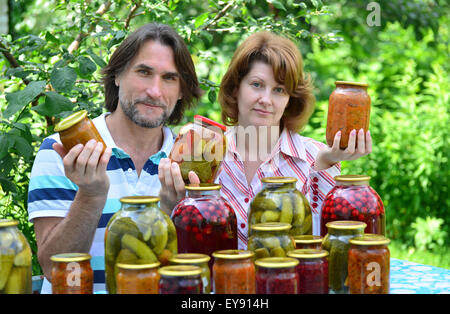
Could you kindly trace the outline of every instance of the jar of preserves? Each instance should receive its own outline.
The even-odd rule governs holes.
[[[371,99],[367,92],[368,84],[364,83],[340,81],[335,82],[336,88],[329,97],[329,103],[327,120],[326,135],[327,144],[331,147],[335,136],[338,131],[341,131],[340,149],[347,149],[350,132],[355,129],[357,132],[363,128],[365,133],[369,130],[370,110]],[[358,140],[356,137],[356,145]]]
[[[255,294],[255,266],[253,261],[254,253],[250,251],[240,250],[223,250],[221,251],[217,251],[213,253],[214,260],[213,273],[213,278],[214,294]]]
[[[356,237],[349,240],[351,246],[348,255],[348,267],[349,289],[350,294],[389,294],[390,253],[388,246],[390,240],[380,235],[370,234],[366,234],[361,237]]]
[[[262,189],[253,199],[250,205],[249,219],[250,231],[249,235],[251,235],[251,225],[260,223],[273,222],[289,223],[292,227],[288,234],[293,236],[307,234],[312,234],[312,218],[311,209],[308,201],[304,195],[296,189],[296,185],[297,179],[292,177],[266,177],[261,180],[263,184]]]
[[[116,280],[117,284],[117,294],[158,294],[159,290],[159,284],[160,276],[158,272],[159,262],[149,264],[126,264],[118,263],[117,265],[118,271]]]
[[[288,257],[296,258],[300,262],[297,266],[297,271],[299,278],[299,294],[328,294],[329,290],[328,285],[328,258],[329,253],[325,250],[315,249],[297,249],[288,253]]]
[[[224,135],[226,127],[214,121],[199,115],[194,115],[194,123],[189,123],[182,127],[175,141],[169,157],[173,161],[179,164],[182,176],[187,185],[189,181],[188,175],[190,171],[194,171],[197,175],[201,183],[213,183],[221,163],[225,155],[226,149],[226,139]]]
[[[201,276],[203,289],[202,294],[211,294],[211,272],[208,263],[211,259],[209,255],[204,254],[194,253],[181,253],[175,255],[169,259],[170,264],[179,265],[191,265],[200,267],[202,271]]]
[[[256,269],[256,273],[255,277],[256,285],[256,294],[298,294],[298,275],[295,267],[300,263],[296,259],[287,257],[269,257],[267,258],[258,259],[255,261]]]
[[[318,249],[318,250],[322,249],[322,242],[323,238],[322,236],[308,235],[297,235],[299,236],[294,236],[295,248],[298,249]]]
[[[252,234],[249,238],[248,245],[248,249],[254,252],[256,259],[267,257],[285,257],[288,252],[295,249],[295,243],[293,237],[289,235],[289,230],[291,229],[291,225],[287,223],[271,222],[256,224],[251,225]]]
[[[52,265],[51,278],[52,288],[52,294],[93,294],[93,284],[94,274],[90,263],[91,255],[87,253],[63,253],[54,255],[51,257]]]
[[[106,286],[108,293],[116,294],[116,279],[118,271],[117,263],[136,264],[152,264],[156,262],[160,262],[162,266],[169,264],[168,260],[172,255],[177,253],[177,237],[175,228],[169,216],[159,209],[159,198],[151,196],[130,196],[119,199],[122,205],[120,210],[113,215],[107,225],[105,233],[105,266]]]
[[[17,227],[19,223],[17,220],[4,219],[0,219],[0,294],[31,294],[32,290],[32,257],[30,245],[24,235]]]
[[[327,223],[328,233],[325,237],[322,244],[323,248],[329,252],[329,292],[332,293],[343,294],[349,292],[348,287],[348,251],[350,247],[349,240],[356,237],[361,236],[364,234],[365,223],[357,221],[335,221]]]
[[[201,268],[197,266],[185,265],[173,265],[159,268],[160,277],[159,288],[159,294],[202,294],[203,289],[202,285],[201,272],[202,272]]]
[[[339,220],[346,220],[363,221],[367,226],[364,233],[372,233],[385,235],[385,226],[386,222],[384,205],[379,195],[369,184],[370,176],[362,175],[341,175],[335,177],[336,183],[335,185],[326,196],[322,206],[321,219],[321,234],[323,237],[327,233],[326,226],[328,222]]]
[[[59,133],[60,139],[65,149],[68,151],[77,144],[81,144],[85,145],[89,140],[93,139],[103,144],[103,152],[106,148],[106,145],[98,131],[92,121],[88,118],[86,109],[76,112],[63,119],[58,123],[56,125],[54,130]]]

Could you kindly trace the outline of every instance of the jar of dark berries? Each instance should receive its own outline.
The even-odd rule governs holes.
[[[201,274],[202,271],[200,267],[196,266],[188,265],[175,265],[162,267],[158,271],[160,275],[159,288],[159,294],[202,294],[203,289],[202,285]]]
[[[299,263],[298,259],[286,257],[268,257],[255,260],[256,270],[255,280],[256,284],[256,294],[298,294],[298,274],[296,270],[296,267]]]

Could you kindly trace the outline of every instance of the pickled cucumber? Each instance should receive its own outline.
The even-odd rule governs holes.
[[[281,247],[280,241],[278,238],[274,237],[266,237],[268,238],[263,238],[259,239],[262,244],[265,248],[271,249],[274,248]]]
[[[294,206],[293,225],[302,225],[305,218],[305,203],[303,202],[303,198],[299,195],[294,194],[293,196]]]
[[[23,294],[29,292],[30,291],[26,291],[28,286],[27,284],[30,279],[31,281],[31,275],[29,276],[29,269],[26,267],[13,267],[11,271],[7,282],[5,286],[4,291],[6,294]]]
[[[261,216],[261,221],[262,223],[271,222],[278,222],[280,218],[280,212],[271,210],[266,210]]]
[[[154,252],[155,254],[160,255],[165,247],[167,243],[168,239],[168,229],[167,227],[162,221],[158,220],[152,227],[153,231],[153,235],[150,241]]]
[[[117,256],[116,261],[116,263],[125,263],[132,264],[136,262],[138,258],[131,250],[127,249],[122,249]]]
[[[0,290],[2,290],[5,286],[10,275],[11,271],[13,267],[15,255],[13,254],[0,254]]]
[[[270,250],[270,256],[275,257],[284,257],[286,256],[286,252],[280,247],[276,247],[278,248],[274,248]]]
[[[210,161],[183,161],[180,165],[180,170],[184,181],[187,182],[189,179],[189,171],[194,171],[197,175],[201,183],[202,182],[208,182],[212,175],[212,166]]]
[[[142,234],[139,229],[135,222],[129,217],[123,217],[114,221],[110,227],[109,232],[111,231],[116,233],[117,234],[129,234],[134,237],[140,239],[142,239]]]
[[[149,262],[156,262],[157,260],[156,256],[153,252],[145,243],[141,241],[129,234],[125,234],[121,239],[122,247],[126,248],[130,250],[140,258]]]
[[[267,248],[259,248],[255,250],[254,251],[254,256],[255,260],[258,259],[271,256]]]
[[[106,261],[114,261],[115,257],[116,257],[120,250],[121,244],[121,240],[119,235],[112,231],[108,231],[105,241],[105,257]]]
[[[30,266],[32,257],[31,256],[31,250],[27,249],[29,248],[27,246],[26,248],[16,255],[14,259],[14,265],[17,266]]]
[[[277,210],[279,206],[279,202],[277,202],[275,198],[269,198],[268,196],[260,195],[255,197],[251,205],[252,209],[259,210],[257,209],[264,210]]]
[[[290,199],[289,195],[283,195],[282,200],[282,207],[280,217],[280,222],[287,223],[291,224],[293,216],[293,207],[291,201],[291,197]]]

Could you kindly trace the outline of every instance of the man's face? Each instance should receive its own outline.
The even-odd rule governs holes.
[[[172,48],[164,45],[157,41],[147,41],[141,48],[138,53],[123,72],[116,78],[115,82],[119,89],[119,107],[129,119],[139,126],[149,128],[155,128],[163,125],[171,114],[178,100],[182,98],[179,74],[175,65]]]

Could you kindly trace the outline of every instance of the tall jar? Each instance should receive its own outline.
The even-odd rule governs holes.
[[[149,264],[125,264],[117,263],[118,271],[116,280],[117,284],[117,294],[158,294],[159,290],[159,283],[160,277],[158,270],[160,262]]]
[[[221,163],[225,155],[226,149],[226,139],[224,135],[226,127],[214,121],[199,115],[194,115],[194,123],[189,123],[181,128],[175,142],[169,157],[173,161],[179,164],[184,183],[189,184],[189,179],[188,175],[190,171],[194,171],[197,175],[201,183],[213,183]]]
[[[202,271],[200,267],[196,266],[188,265],[172,265],[159,268],[160,279],[159,286],[159,294],[202,294],[203,289],[202,285],[201,274]]]
[[[310,206],[308,201],[302,193],[296,189],[296,185],[297,179],[292,177],[266,177],[261,180],[263,184],[262,189],[253,199],[250,205],[249,219],[250,231],[251,236],[251,225],[260,223],[273,222],[279,222],[291,224],[292,228],[289,232],[292,236],[307,234],[312,234],[312,215]]]
[[[256,294],[298,294],[298,275],[295,267],[300,263],[296,259],[287,257],[282,258],[276,257],[261,258],[255,261],[256,269],[255,282],[256,280]]]
[[[349,294],[348,283],[348,253],[350,246],[349,240],[356,237],[361,236],[364,234],[365,223],[357,221],[335,221],[327,223],[328,232],[323,241],[323,248],[329,252],[329,292],[339,294]]]
[[[181,253],[175,255],[169,259],[170,264],[175,265],[189,265],[196,266],[200,267],[202,271],[201,276],[203,289],[202,294],[211,294],[211,272],[208,263],[211,259],[209,255],[204,254],[194,253]]]
[[[318,249],[318,250],[322,249],[322,244],[323,238],[322,236],[308,235],[300,235],[294,237],[295,247],[297,249]]]
[[[0,219],[0,294],[31,294],[32,290],[32,258],[31,249],[24,235],[18,228],[18,220]]]
[[[52,287],[52,294],[93,294],[93,288],[94,274],[90,263],[91,255],[87,253],[64,253],[53,255],[51,258],[52,264],[51,279]]]
[[[341,130],[341,135],[340,148],[343,149],[347,148],[349,139],[350,132],[354,129],[358,131],[362,128],[366,133],[369,129],[370,109],[371,99],[367,92],[368,84],[355,82],[337,81],[335,82],[336,88],[329,97],[329,103],[327,121],[326,136],[327,144],[331,147],[333,144],[334,138],[337,132]],[[356,137],[356,143],[358,141]]]
[[[339,220],[346,220],[363,221],[367,226],[364,233],[369,233],[385,235],[385,228],[386,222],[384,205],[379,195],[369,184],[370,176],[364,175],[340,175],[335,177],[336,183],[326,196],[322,206],[321,219],[321,235],[323,236],[327,233],[326,226],[328,222]]]
[[[285,257],[288,252],[295,249],[295,243],[293,237],[288,234],[292,226],[288,223],[271,222],[267,223],[263,223],[251,225],[252,234],[249,238],[248,245],[248,249],[254,252],[256,259],[267,257]]]
[[[388,246],[390,240],[381,235],[365,234],[364,236],[351,239],[349,241],[351,245],[348,254],[348,264],[349,290],[350,294],[389,294],[390,253]]]
[[[169,264],[168,260],[172,255],[177,253],[177,237],[175,228],[169,216],[159,209],[159,198],[150,196],[130,196],[119,199],[122,205],[120,210],[112,216],[106,227],[105,236],[105,264],[106,286],[108,292],[113,294],[116,293],[116,279],[118,271],[117,263],[136,264],[151,264],[156,262],[160,262],[162,266]]]

